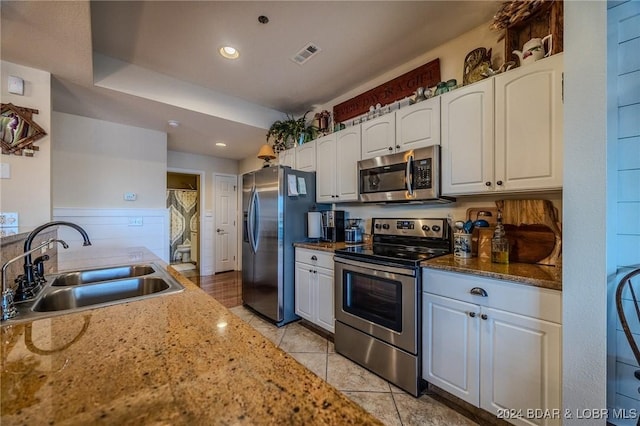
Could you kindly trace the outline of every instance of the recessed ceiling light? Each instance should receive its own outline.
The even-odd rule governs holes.
[[[226,147],[227,145],[226,143],[222,142],[216,142],[215,145],[219,147]]]
[[[229,46],[223,46],[225,47],[221,47],[219,51],[222,56],[228,59],[235,59],[239,57],[239,53],[238,50],[233,47]]]
[[[167,122],[170,127],[176,128],[181,124],[178,121],[174,120],[168,120],[168,122]]]

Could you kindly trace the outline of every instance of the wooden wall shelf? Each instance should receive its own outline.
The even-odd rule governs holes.
[[[524,43],[533,38],[542,38],[552,33],[552,54],[563,52],[563,0],[558,1],[551,1],[543,5],[538,12],[527,19],[506,29],[505,38],[505,61],[514,60],[519,66],[519,61],[517,56],[513,54],[513,50],[522,50]]]

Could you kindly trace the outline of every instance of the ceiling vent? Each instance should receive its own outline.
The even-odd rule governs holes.
[[[300,65],[302,65],[319,52],[322,50],[319,47],[313,43],[310,42],[294,55],[290,59]]]

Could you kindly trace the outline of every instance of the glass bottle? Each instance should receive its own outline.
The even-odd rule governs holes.
[[[493,263],[508,264],[509,262],[509,242],[505,235],[505,231],[504,227],[502,223],[502,216],[501,211],[498,211],[497,216],[497,223],[491,243],[492,250],[491,253],[491,258]]]

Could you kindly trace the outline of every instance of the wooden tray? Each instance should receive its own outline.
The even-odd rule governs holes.
[[[537,264],[545,260],[553,253],[556,242],[556,238],[555,234],[549,227],[542,225],[510,225],[505,225],[506,237],[510,242],[509,258],[510,262],[516,262],[533,264]],[[477,256],[484,259],[491,259],[491,239],[495,228],[493,226],[488,228],[479,228],[477,234]]]

